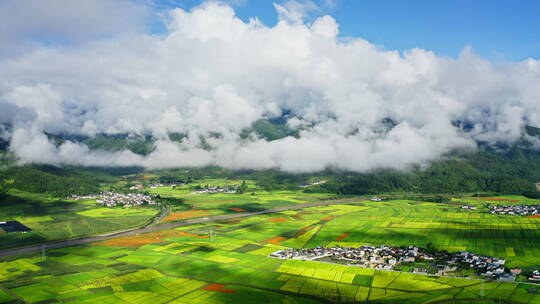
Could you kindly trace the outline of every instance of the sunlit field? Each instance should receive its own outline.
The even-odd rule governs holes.
[[[267,257],[271,253],[287,247],[302,248],[318,246],[409,245],[425,247],[430,243],[437,249],[450,251],[467,250],[482,254],[505,258],[508,266],[530,267],[540,264],[540,219],[488,214],[485,204],[494,202],[481,199],[467,198],[441,204],[402,200],[378,202],[362,201],[208,223],[108,240],[84,246],[72,247],[48,251],[45,258],[39,254],[19,258],[5,259],[0,265],[1,290],[0,299],[18,299],[30,302],[53,300],[71,303],[99,302],[158,303],[321,303],[335,302],[410,303],[540,303],[537,285],[459,278],[442,277],[368,269],[358,267],[297,260],[283,260]],[[460,209],[463,201],[480,208],[472,211]],[[537,203],[534,199],[529,201],[514,197],[522,202]],[[280,195],[273,193],[277,201]],[[196,204],[205,204],[203,199]]]
[[[220,193],[202,193],[192,194],[193,190],[197,186],[205,187],[207,185],[215,186],[240,185],[242,180],[205,179],[198,182],[178,187],[163,187],[144,189],[155,195],[159,195],[163,198],[166,198],[171,207],[171,214],[163,220],[166,221],[173,221],[199,217],[215,215],[232,214],[239,212],[247,212],[258,211],[297,204],[314,202],[336,198],[336,196],[331,194],[317,193],[304,193],[300,190],[292,191],[263,191],[259,188],[255,187],[253,181],[245,181],[249,188],[242,194]]]
[[[97,205],[95,200],[81,200],[73,201],[62,198],[57,198],[46,195],[34,194],[16,190],[11,190],[8,197],[0,202],[0,221],[17,220],[33,230],[27,233],[0,233],[0,248],[7,248],[31,244],[40,242],[74,238],[137,227],[147,222],[159,212],[156,208],[104,208]]]

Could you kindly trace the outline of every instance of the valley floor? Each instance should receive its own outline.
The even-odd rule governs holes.
[[[308,261],[274,259],[267,256],[271,253],[285,248],[307,248],[317,246],[348,246],[375,245],[433,247],[440,250],[456,251],[465,250],[506,259],[507,266],[533,270],[540,265],[540,218],[488,214],[486,204],[539,204],[534,200],[528,200],[521,197],[506,197],[519,202],[470,198],[441,203],[400,200],[378,202],[362,201],[341,205],[322,206],[198,224],[105,240],[89,244],[47,251],[45,257],[41,254],[4,258],[0,264],[0,302],[21,301],[32,303],[43,301],[81,303],[326,303],[334,302],[363,303],[540,303],[539,285],[431,276],[409,273],[385,271]],[[234,208],[246,210],[232,212],[249,212],[236,199],[219,200],[220,208]],[[478,207],[473,210],[461,209],[464,204]]]

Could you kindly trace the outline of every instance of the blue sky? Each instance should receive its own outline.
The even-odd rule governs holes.
[[[529,57],[540,58],[540,1],[520,0],[445,0],[379,0],[375,1],[357,0],[344,0],[326,1],[320,0],[316,3],[322,8],[317,14],[328,14],[334,17],[340,25],[341,35],[360,37],[388,49],[404,50],[417,47],[431,50],[439,55],[456,57],[465,46],[472,46],[475,53],[495,62],[524,60]],[[239,0],[231,2],[240,18],[246,20],[256,15],[265,25],[272,25],[276,23],[277,16],[272,2],[283,3],[279,0]],[[159,6],[177,6],[188,9],[202,2],[199,0],[156,0]],[[327,2],[334,2],[329,6]]]
[[[12,126],[10,149],[25,162],[98,166],[141,166],[152,168],[216,165],[234,169],[261,169],[278,168],[292,172],[319,171],[329,167],[362,172],[380,167],[402,169],[437,158],[452,150],[475,147],[477,142],[512,144],[522,139],[524,125],[540,127],[540,105],[539,1],[427,0],[222,0],[232,4],[241,20],[258,17],[269,29],[250,26],[231,19],[231,10],[214,2],[191,11],[201,0],[0,0],[0,79],[7,79],[0,84],[0,123]],[[91,151],[84,145],[67,142],[60,146],[48,140],[46,133],[91,136],[101,133],[151,135],[158,139],[153,153],[146,157],[120,152],[109,154]],[[283,113],[292,113],[287,122],[292,128],[302,128],[300,138],[291,137],[269,142],[257,137],[243,138],[240,134],[261,118],[281,117]],[[379,50],[368,43],[339,44],[346,37],[360,37],[380,46]],[[223,134],[207,142],[214,148],[209,151],[200,149],[201,139],[209,134]],[[416,47],[435,52],[417,51],[401,57],[380,48],[402,51]],[[439,56],[457,57],[467,45],[480,56],[463,56],[449,61]],[[336,40],[336,24],[329,18],[314,20],[324,13],[333,16],[341,26],[341,37]],[[186,134],[187,139],[180,144],[167,140],[170,133]],[[392,118],[398,125],[391,130],[382,130],[381,120]],[[456,120],[472,125],[470,132],[463,132],[454,126]],[[182,7],[190,12],[167,14],[172,7]],[[278,28],[273,28],[278,18],[287,22]],[[297,24],[307,21],[309,28],[298,28]],[[171,22],[168,33],[163,20]],[[480,57],[496,62],[491,64]]]

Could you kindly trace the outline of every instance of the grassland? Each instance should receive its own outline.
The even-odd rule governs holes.
[[[104,208],[97,206],[95,200],[87,200],[73,201],[52,197],[47,195],[33,194],[12,189],[7,197],[0,201],[0,221],[17,220],[34,230],[28,233],[0,233],[0,248],[8,248],[42,242],[72,238],[137,227],[146,222],[159,212],[154,208],[135,208],[131,209],[115,208]]]
[[[484,280],[427,276],[409,273],[383,271],[317,262],[272,259],[267,255],[281,248],[341,245],[345,246],[372,245],[415,245],[425,247],[429,243],[441,250],[468,250],[504,258],[512,265],[531,267],[540,264],[540,219],[493,215],[485,213],[486,200],[468,199],[457,199],[446,204],[399,200],[382,202],[363,201],[344,205],[333,205],[196,225],[106,241],[84,246],[65,248],[49,251],[45,260],[40,256],[30,256],[7,259],[0,263],[0,297],[13,298],[31,303],[43,301],[74,303],[325,303],[333,302],[362,303],[540,303],[539,286],[517,283],[489,282]],[[480,207],[472,212],[459,209],[462,203],[473,204]],[[536,203],[519,197],[516,199],[528,203]],[[237,203],[237,207],[247,209],[244,205]],[[226,206],[233,203],[214,203]]]

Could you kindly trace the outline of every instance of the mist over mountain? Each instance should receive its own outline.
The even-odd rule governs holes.
[[[535,135],[535,127],[540,127],[540,62],[532,58],[522,61],[495,64],[476,55],[467,47],[457,59],[438,56],[429,50],[412,49],[403,53],[384,49],[358,37],[345,37],[339,34],[339,26],[330,15],[311,20],[305,17],[307,8],[275,5],[281,20],[274,26],[266,26],[255,18],[246,23],[236,17],[233,9],[225,4],[210,1],[189,11],[176,8],[167,12],[167,32],[156,36],[137,30],[141,24],[122,24],[117,30],[76,44],[26,47],[21,52],[0,57],[0,120],[4,145],[24,163],[61,164],[91,166],[140,166],[150,169],[215,165],[231,169],[278,169],[289,172],[313,172],[331,168],[362,172],[378,168],[407,169],[414,165],[427,163],[457,149],[473,150],[479,147],[506,148],[527,143],[527,149],[534,151],[540,149],[540,141]],[[119,7],[114,9],[145,11],[139,7]]]

